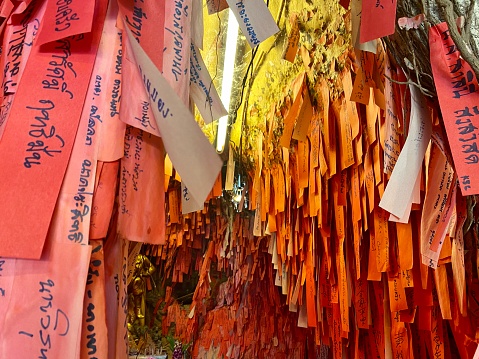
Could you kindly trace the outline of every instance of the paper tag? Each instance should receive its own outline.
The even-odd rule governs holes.
[[[296,55],[298,51],[298,47],[300,38],[299,23],[298,25],[297,15],[293,14],[290,21],[291,23],[291,28],[286,46],[283,57],[286,60],[292,63],[294,63]]]
[[[136,62],[141,73],[146,88],[149,94],[149,100],[166,149],[175,168],[181,176],[195,200],[200,203],[204,202],[212,187],[222,166],[222,162],[209,142],[195,121],[192,115],[169,85],[159,71],[151,61],[138,43],[134,39],[131,33],[127,30],[129,40]]]
[[[89,244],[90,219],[94,211],[92,204],[97,165],[97,155],[99,144],[102,138],[101,134],[103,127],[104,113],[103,109],[106,105],[109,94],[106,87],[114,59],[115,42],[109,41],[116,36],[115,22],[117,13],[112,8],[112,3],[110,3],[102,33],[102,37],[100,43],[87,92],[85,97],[77,133],[51,223],[49,234],[53,237],[76,243]],[[113,184],[112,192],[116,188]]]
[[[184,0],[180,1],[152,1],[151,3],[165,4],[165,13],[164,50],[157,48],[157,52],[162,52],[164,57],[163,62],[163,76],[168,82],[187,107],[188,103],[188,96],[190,80],[189,68],[190,64],[191,21],[191,4],[192,0]],[[153,20],[157,17],[156,12],[149,15]],[[151,59],[151,56],[141,41],[140,43]]]
[[[182,214],[185,214],[200,211],[204,208],[204,202],[199,203],[195,201],[195,200],[190,194],[188,189],[182,181],[181,184],[181,202]]]
[[[414,187],[419,172],[421,168],[425,152],[430,140],[432,130],[431,115],[428,109],[424,97],[416,87],[410,85],[412,107],[409,134],[397,161],[391,176],[379,205],[381,207],[397,217],[402,218],[411,204]]]
[[[92,30],[92,26],[95,9],[95,0],[75,0],[63,2],[61,1],[49,1],[47,3],[47,7],[37,40],[40,45],[72,36],[89,32]],[[98,22],[100,19],[96,19]]]
[[[191,42],[190,53],[190,97],[196,105],[205,123],[208,124],[228,114],[220,98],[198,48]]]
[[[105,280],[105,267],[103,245],[102,240],[91,240],[92,251],[90,263],[88,271],[83,307],[83,319],[82,323],[80,359],[90,359],[94,356],[98,358],[108,358],[108,340],[106,322]]]
[[[129,82],[123,72],[123,66],[127,61],[123,55],[123,51],[125,47],[122,40],[122,32],[116,29],[115,25],[118,13],[114,10],[108,14],[104,29],[105,42],[114,42],[114,50],[112,55],[114,63],[114,67],[110,71],[105,78],[105,91],[108,97],[101,107],[99,105],[99,113],[103,121],[99,141],[98,160],[106,162],[116,161],[123,156],[124,144],[124,138],[126,126],[124,122],[120,121],[120,113],[123,109],[130,109],[129,105],[126,100],[132,88],[123,95],[122,92],[122,81]],[[106,25],[113,22],[113,29]],[[114,8],[115,3],[110,1],[110,6]],[[120,107],[120,99],[123,106]]]
[[[98,21],[94,24],[93,33],[49,43],[46,47],[34,46],[31,56],[25,70],[24,79],[17,92],[18,97],[12,108],[11,116],[17,120],[8,126],[0,144],[0,161],[4,167],[3,172],[4,178],[0,183],[0,191],[4,197],[0,204],[0,253],[5,256],[29,258],[39,258],[41,254],[56,202],[71,153],[99,43],[106,11],[106,1],[100,1],[97,5]],[[67,112],[69,121],[63,120]]]
[[[203,1],[201,0],[192,0],[192,8],[191,13],[192,11],[191,28],[191,39],[198,49],[203,49],[204,32],[204,28],[203,7],[202,9]]]
[[[449,204],[450,203],[451,189],[455,184],[454,170],[437,146],[433,145],[431,151],[428,173],[428,180],[421,220],[421,233],[420,231],[421,253],[423,256],[432,257],[437,262],[439,258],[440,250],[446,234],[448,221],[445,224],[443,218],[450,217],[452,210]],[[449,216],[445,214],[450,211]]]
[[[50,244],[52,248],[46,248],[40,260],[17,260],[15,268],[15,280],[12,288],[11,297],[0,334],[1,341],[0,352],[0,357],[7,358],[14,356],[25,358],[42,356],[55,357],[61,357],[68,353],[76,353],[79,349],[80,334],[84,296],[91,250],[90,246],[83,246],[67,243]],[[68,262],[68,269],[64,266]]]
[[[351,0],[350,6],[351,6],[352,39],[352,43],[355,49],[357,49],[374,53],[378,52],[377,51],[377,47],[376,40],[374,40],[364,43],[360,43],[360,38],[359,33],[360,29],[362,6],[362,0]]]
[[[102,239],[106,237],[108,232],[115,202],[118,177],[119,161],[99,163],[98,161],[96,176],[98,182],[95,186],[92,205],[92,212],[90,222],[90,231],[89,233],[90,239]]]
[[[132,241],[144,242],[154,244],[164,244],[165,238],[165,216],[164,205],[165,201],[164,176],[164,151],[161,139],[137,128],[128,126],[125,137],[125,153],[121,161],[119,190],[118,227],[118,233]]]
[[[304,95],[301,109],[300,109],[296,123],[293,133],[292,138],[301,141],[306,141],[308,132],[309,130],[310,124],[313,118],[313,109],[308,89],[306,88],[304,91]]]
[[[242,31],[251,47],[255,47],[279,31],[279,29],[266,4],[263,0],[227,0],[227,2],[234,14]]]
[[[479,142],[477,137],[479,125],[479,87],[477,79],[469,64],[462,58],[449,33],[446,23],[442,23],[430,28],[429,34],[431,53],[431,63],[445,127],[459,181],[462,194],[467,195],[479,194]]]
[[[361,24],[360,27],[360,43],[365,43],[369,41],[393,34],[395,30],[396,8],[396,0],[362,0]]]

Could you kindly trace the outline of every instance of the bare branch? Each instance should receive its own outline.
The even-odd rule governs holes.
[[[456,45],[465,61],[470,65],[474,72],[477,78],[479,78],[479,61],[475,55],[469,50],[466,43],[460,34],[457,28],[455,18],[453,6],[452,2],[449,0],[437,0],[437,3],[442,10],[444,18],[446,22],[451,36],[455,44]]]

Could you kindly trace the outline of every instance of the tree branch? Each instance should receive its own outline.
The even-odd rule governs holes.
[[[443,15],[448,27],[450,35],[465,61],[470,65],[476,76],[479,80],[479,60],[468,48],[464,38],[460,34],[457,28],[455,18],[453,6],[452,2],[449,0],[436,0],[438,5],[442,9]]]

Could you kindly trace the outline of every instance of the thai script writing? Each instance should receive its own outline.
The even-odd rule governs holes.
[[[140,71],[142,75],[144,84],[145,84],[147,91],[152,101],[156,103],[158,111],[165,119],[169,116],[172,117],[173,113],[171,112],[169,107],[165,106],[165,102],[164,101],[159,95],[159,93],[157,89],[152,84],[149,78],[143,72],[141,66],[139,66]]]
[[[248,33],[250,41],[253,45],[257,45],[261,42],[257,39],[257,36],[252,25],[251,26],[250,20],[247,13],[246,12],[243,2],[243,0],[240,1],[236,3],[236,5],[239,10],[239,14],[241,18],[246,26],[246,29]]]
[[[67,70],[69,70],[75,79],[77,75],[74,69],[74,64],[68,60],[71,55],[71,46],[70,37],[56,41],[58,45],[54,48],[57,50],[62,50],[63,54],[61,56],[56,52],[51,55],[52,59],[49,63],[49,67],[45,70],[47,71],[45,77],[48,77],[42,81],[43,89],[49,89],[58,90],[69,95],[70,99],[74,98],[73,93],[68,88],[66,77]]]
[[[102,245],[99,245],[92,249],[92,258],[90,262],[87,279],[86,288],[86,300],[88,303],[86,306],[85,320],[87,324],[86,329],[86,338],[87,340],[86,345],[88,350],[87,355],[92,359],[97,359],[92,355],[95,355],[97,351],[96,341],[95,322],[96,317],[95,314],[95,306],[92,299],[93,299],[92,289],[91,288],[94,282],[94,279],[98,279],[100,275],[98,268],[100,268],[102,264],[101,259],[97,258],[93,258],[95,254],[102,250]]]
[[[66,336],[69,332],[70,322],[67,314],[63,310],[54,308],[54,300],[53,287],[55,286],[55,282],[49,278],[45,282],[41,281],[39,284],[40,289],[38,291],[41,295],[41,304],[39,308],[41,315],[39,322],[40,328],[38,332],[40,342],[38,359],[47,359],[49,352],[54,344],[53,338],[53,334],[57,334],[57,336],[62,337]],[[34,334],[24,331],[19,331],[18,335],[23,335],[34,339]]]
[[[91,196],[94,194],[91,192],[87,192],[88,187],[91,179],[92,164],[90,160],[85,159],[81,166],[79,181],[78,190],[74,197],[75,205],[76,208],[71,210],[72,216],[71,218],[72,222],[69,232],[68,239],[76,243],[83,243],[83,234],[80,229],[80,225],[83,221],[84,217],[90,213],[90,209],[89,205],[85,202],[86,198],[86,194]]]
[[[154,130],[156,129],[151,122],[148,113],[149,108],[150,104],[146,101],[142,101],[141,118],[139,117],[135,117],[135,121],[136,120],[140,123],[143,128],[150,128]]]
[[[175,5],[173,17],[173,30],[169,26],[164,28],[173,35],[173,50],[174,54],[172,67],[171,72],[175,78],[175,81],[179,81],[180,76],[186,75],[187,69],[182,67],[184,56],[184,39],[183,35],[184,31],[183,28],[182,23],[188,16],[188,6],[183,5],[184,0],[175,0]]]
[[[135,1],[135,4],[133,8],[132,19],[131,21],[128,15],[124,18],[129,26],[132,33],[137,41],[140,42],[143,19],[148,19],[146,14],[141,7],[136,5],[137,1]]]
[[[213,101],[212,97],[210,95],[210,90],[206,85],[201,78],[200,73],[203,69],[200,64],[200,60],[198,58],[199,55],[196,50],[194,44],[191,44],[190,67],[190,83],[197,84],[206,96],[206,99],[210,106],[212,105]]]
[[[70,4],[74,1],[72,0],[60,0],[56,2],[57,8],[55,18],[55,31],[59,32],[60,31],[64,31],[70,27],[72,22],[80,20],[77,13],[70,8]]]
[[[30,124],[31,129],[29,132],[29,136],[38,140],[35,140],[28,142],[26,151],[29,155],[24,158],[24,168],[30,168],[34,165],[40,165],[41,163],[42,155],[46,155],[53,158],[56,153],[61,153],[65,143],[62,137],[56,133],[56,129],[55,126],[50,124],[50,115],[49,111],[53,110],[55,107],[54,103],[50,100],[39,100],[39,107],[29,106],[25,107],[29,110],[40,112],[40,115],[35,116],[33,123]],[[54,141],[60,146],[55,149],[49,148],[49,145]]]
[[[111,96],[110,107],[110,117],[114,117],[114,116],[119,114],[119,110],[118,107],[121,97],[120,90],[121,80],[119,79],[114,79],[113,87]]]

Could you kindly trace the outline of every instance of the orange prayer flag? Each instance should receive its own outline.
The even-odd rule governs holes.
[[[365,84],[364,79],[364,72],[361,66],[356,75],[354,82],[353,88],[349,100],[355,102],[360,103],[366,105],[370,102],[370,88]]]
[[[297,119],[292,138],[301,141],[306,141],[310,126],[313,116],[313,109],[309,93],[307,86],[305,86],[303,92],[304,94],[301,108]]]
[[[368,319],[369,293],[369,283],[366,277],[366,273],[363,271],[360,278],[355,281],[355,289],[354,296],[355,302],[354,306],[356,315],[356,322],[359,328],[368,329],[369,327]]]
[[[347,170],[343,170],[340,174],[339,179],[338,200],[338,202],[337,202],[339,206],[346,206],[347,204],[346,198],[348,189],[348,172]]]
[[[298,142],[297,163],[298,161],[297,173],[298,171],[299,180],[298,184],[300,189],[308,188],[309,182],[309,142],[306,138],[306,141],[302,142]]]
[[[112,15],[112,5],[108,9],[100,43],[91,75],[79,123],[75,140],[56,205],[50,228],[50,234],[56,238],[62,238],[68,241],[84,244],[88,243],[90,229],[100,223],[90,221],[98,219],[97,215],[103,212],[100,207],[110,207],[106,214],[106,222],[101,230],[103,234],[100,238],[104,238],[109,225],[111,211],[116,193],[116,184],[118,169],[117,162],[113,182],[108,184],[109,188],[101,188],[99,193],[97,181],[100,174],[96,170],[103,167],[103,162],[99,167],[97,163],[99,146],[102,140],[102,136],[106,103],[108,96],[105,86],[107,85],[113,61],[115,45],[114,41],[109,41],[116,32]],[[102,196],[101,190],[108,192],[110,197],[104,198],[101,205],[93,203],[93,197],[97,195]],[[67,221],[63,214],[71,213]]]
[[[283,133],[280,140],[280,144],[282,147],[289,148],[292,134],[297,117],[299,113],[302,98],[301,93],[305,77],[305,73],[303,72],[297,76],[293,82],[292,86],[292,102],[288,112],[284,120],[284,126]]]
[[[341,318],[341,328],[342,332],[349,332],[349,305],[348,301],[349,296],[348,283],[345,260],[344,247],[344,239],[338,239],[339,249],[339,267],[338,276],[339,302],[340,306]]]
[[[348,113],[347,108],[344,97],[342,97],[333,102],[333,107],[339,133],[340,139],[339,143],[340,161],[341,171],[355,163],[354,162],[354,158],[353,141],[350,118]]]
[[[368,267],[368,275],[367,279],[371,281],[380,281],[381,279],[381,273],[378,269],[377,258],[378,260],[378,254],[377,241],[374,234],[370,232],[369,234],[370,244],[369,248]]]
[[[291,14],[290,19],[291,29],[289,34],[286,48],[282,58],[292,63],[294,63],[295,58],[298,51],[298,46],[300,38],[299,23],[298,24],[297,14]]]
[[[372,286],[374,295],[373,303],[376,303],[371,305],[372,326],[370,328],[371,333],[369,337],[371,349],[371,357],[385,359],[385,342],[384,319],[384,291],[382,282],[373,282]]]
[[[342,359],[343,355],[342,350],[343,348],[341,334],[341,321],[339,304],[333,304],[332,312],[333,311],[332,325],[330,324],[332,330],[333,354],[333,359]]]
[[[379,108],[377,106],[373,101],[371,97],[369,102],[366,106],[366,120],[367,124],[366,128],[367,140],[367,147],[374,143],[376,140],[376,134],[377,120],[379,112]]]
[[[400,321],[399,312],[391,312],[391,322],[392,326],[391,331],[391,335],[393,358],[408,358],[410,349],[409,346],[408,331],[404,323]]]
[[[361,197],[360,193],[359,174],[359,170],[357,166],[353,166],[351,172],[351,183],[350,198],[352,206],[351,205],[352,218],[353,224],[358,222],[361,218]]]
[[[98,177],[98,182],[93,197],[90,231],[90,239],[102,239],[106,237],[111,220],[118,181],[119,160],[113,162],[106,162],[102,163],[101,172]]]
[[[342,83],[344,91],[346,111],[347,117],[349,119],[351,126],[351,134],[353,139],[359,135],[360,129],[360,123],[359,116],[357,110],[356,104],[351,100],[352,90],[353,92],[352,85],[351,71],[350,70],[343,72]]]
[[[365,183],[367,191],[369,208],[369,212],[371,213],[375,207],[375,195],[374,174],[373,165],[371,159],[371,151],[368,150],[368,152],[366,152],[365,159],[364,167],[365,175]]]
[[[315,293],[316,286],[314,276],[314,267],[312,261],[312,253],[308,250],[306,262],[306,295],[307,317],[308,327],[317,327],[316,302],[316,291]]]
[[[434,275],[435,285],[436,288],[438,301],[440,306],[441,314],[443,319],[452,319],[451,311],[450,294],[448,286],[448,280],[447,276],[446,265],[444,264],[439,266],[433,271]]]
[[[391,313],[398,312],[402,310],[407,310],[408,308],[405,290],[403,286],[401,285],[401,281],[399,277],[394,277],[390,274],[388,274],[389,301]]]
[[[398,250],[398,260],[400,264],[401,269],[405,270],[412,269],[413,265],[413,255],[412,238],[412,234],[411,221],[405,224],[401,223],[396,223],[396,226],[399,252]]]
[[[274,193],[275,213],[284,212],[285,208],[285,200],[286,196],[285,191],[285,181],[284,174],[282,168],[278,165],[274,165],[272,170],[273,180]]]
[[[178,190],[173,188],[168,191],[168,204],[169,222],[173,224],[174,223],[179,223],[180,211],[179,205]]]
[[[374,236],[376,240],[376,256],[377,268],[380,272],[384,272],[389,270],[389,244],[388,225],[388,221],[387,212],[380,208],[381,207],[376,207],[373,212],[374,216]]]
[[[467,217],[466,200],[464,196],[458,196],[456,204],[457,212],[457,219],[456,232],[452,242],[451,256],[453,279],[456,296],[459,310],[462,315],[465,315],[466,301],[465,267],[464,254],[464,238],[463,227]]]
[[[318,168],[319,164],[320,148],[320,133],[319,118],[317,114],[312,117],[310,129],[310,135],[309,133],[311,147],[310,156],[311,169]]]

